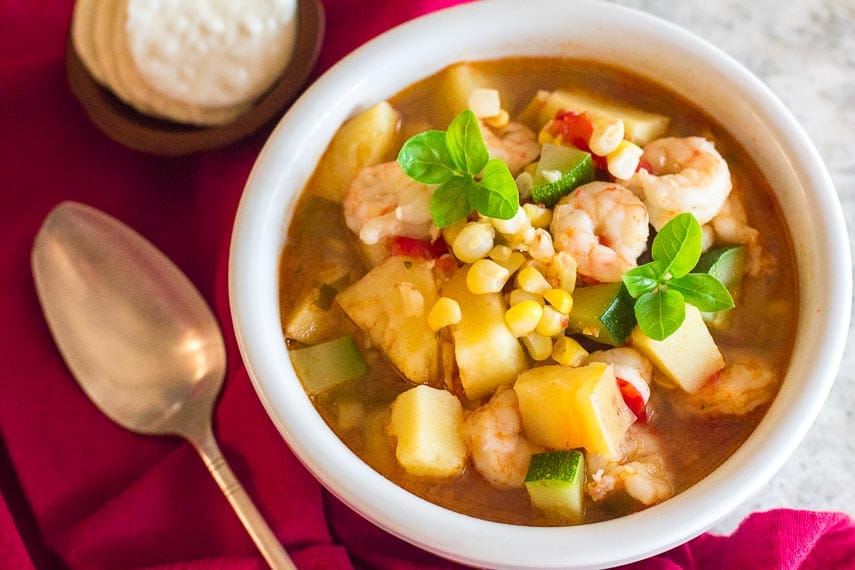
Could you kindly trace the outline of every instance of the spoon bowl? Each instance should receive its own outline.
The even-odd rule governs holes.
[[[224,341],[217,321],[201,295],[181,270],[147,240],[111,216],[81,203],[63,202],[48,215],[36,237],[32,253],[32,269],[37,293],[51,332],[72,374],[95,405],[115,422],[138,434],[179,435],[194,445],[271,568],[294,568],[293,564],[227,464],[215,440],[211,425],[213,408],[223,382],[226,366]]]

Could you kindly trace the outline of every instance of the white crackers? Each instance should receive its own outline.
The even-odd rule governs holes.
[[[229,122],[248,109],[256,99],[271,87],[290,61],[295,37],[295,0],[77,0],[72,25],[72,41],[81,60],[95,79],[110,89],[122,100],[144,114],[197,125],[217,125]]]

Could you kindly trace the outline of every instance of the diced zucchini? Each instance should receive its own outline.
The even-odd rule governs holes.
[[[439,297],[431,266],[428,262],[420,259],[394,256],[375,267],[358,281],[337,295],[336,301],[344,311],[359,327],[368,332],[373,342],[401,372],[407,379],[416,384],[435,383],[439,378],[438,339],[427,323],[427,310],[435,304]],[[410,303],[406,303],[414,293],[421,294],[423,314],[414,314]],[[402,291],[403,283],[407,283],[406,291]]]
[[[569,194],[572,190],[595,179],[595,169],[590,153],[571,147],[561,145],[543,144],[541,154],[533,179],[532,196],[536,202],[540,202],[549,207],[554,206],[562,196]],[[560,175],[556,180],[548,177],[548,173],[556,173]]]
[[[533,505],[550,518],[569,523],[578,523],[583,521],[585,507],[584,494],[585,473],[584,456],[580,450],[557,450],[533,455],[526,477],[525,485]]]
[[[649,357],[661,372],[688,393],[695,393],[711,376],[724,367],[724,359],[708,330],[699,310],[692,305],[686,303],[684,323],[672,334],[661,342],[650,338],[638,326],[632,331],[632,345]]]
[[[738,298],[744,273],[744,245],[726,245],[713,248],[702,254],[693,272],[698,273],[707,273],[717,278],[728,289],[735,302]],[[711,313],[707,312],[702,313],[703,319],[709,326],[720,330],[728,327],[732,319],[733,309],[725,310]]]
[[[396,141],[400,118],[396,110],[387,102],[383,101],[373,106],[346,122],[336,134],[318,164],[313,185],[316,195],[338,202],[342,201],[351,183],[361,168],[378,164],[390,159]]]
[[[466,462],[467,451],[462,434],[463,418],[461,402],[448,391],[422,385],[410,389],[398,396],[393,404],[390,427],[390,432],[397,437],[396,455],[400,463],[408,473],[418,476],[437,478],[446,478],[461,474]]]
[[[634,301],[622,283],[618,282],[576,288],[573,293],[573,307],[569,315],[568,329],[576,333],[580,333],[598,342],[615,346],[623,346],[636,324],[634,309]]]
[[[460,322],[450,326],[461,384],[467,397],[474,400],[491,395],[499,386],[513,383],[527,365],[526,357],[522,347],[505,322],[506,305],[500,293],[473,294],[466,284],[466,270],[460,270],[443,286],[442,295],[456,300],[461,308],[462,318]]]
[[[347,335],[309,347],[289,351],[292,364],[306,391],[311,397],[345,381],[361,377],[367,373],[367,366],[352,336]]]
[[[601,363],[592,363],[584,367],[574,368],[558,365],[532,368],[521,374],[514,386],[526,436],[533,443],[554,449],[563,449],[583,447],[589,451],[610,457],[616,457],[623,437],[636,418],[624,402],[612,366]]]
[[[555,117],[556,113],[561,110],[581,112],[588,112],[594,121],[616,119],[623,119],[625,132],[625,138],[641,146],[663,135],[668,127],[669,117],[627,106],[621,103],[608,101],[577,92],[559,90],[552,92],[540,110],[540,121],[542,126]]]

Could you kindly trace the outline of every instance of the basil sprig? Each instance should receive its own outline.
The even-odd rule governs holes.
[[[691,213],[682,213],[671,220],[663,227],[654,239],[651,250],[653,261],[626,272],[622,278],[630,295],[637,300],[634,309],[637,321],[642,331],[655,340],[664,340],[680,327],[685,317],[685,303],[690,303],[705,312],[714,312],[731,308],[735,305],[727,288],[712,275],[705,273],[689,273],[697,264],[702,251],[702,234],[700,225]]]
[[[486,216],[502,219],[511,219],[519,208],[519,197],[516,184],[506,164],[498,159],[490,159],[476,116],[470,109],[459,114],[448,127],[447,131],[429,130],[411,137],[402,147],[397,160],[404,172],[416,181],[428,184],[439,184],[432,195],[430,202],[430,212],[434,222],[439,227],[444,227],[464,218],[474,209]]]

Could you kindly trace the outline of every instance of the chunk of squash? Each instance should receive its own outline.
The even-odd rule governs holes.
[[[649,337],[637,326],[633,331],[631,337],[633,346],[650,358],[659,370],[689,394],[697,392],[707,379],[724,367],[724,359],[708,330],[700,311],[692,305],[686,303],[685,319],[682,325],[666,339],[658,341]]]
[[[461,269],[442,287],[442,295],[456,300],[461,308],[462,318],[460,322],[451,326],[451,330],[461,385],[467,397],[474,400],[489,396],[501,385],[512,384],[527,365],[526,357],[522,347],[509,328],[504,317],[507,308],[501,293],[473,294],[466,284],[466,269]]]
[[[439,376],[438,340],[435,334],[427,325],[426,312],[437,302],[438,294],[431,267],[426,261],[407,257],[393,256],[374,268],[358,281],[337,295],[336,301],[344,311],[358,326],[369,334],[373,342],[401,372],[410,381],[417,384],[436,383]],[[411,302],[414,295],[421,295],[421,311]]]
[[[422,385],[410,389],[398,396],[393,404],[390,425],[390,433],[397,437],[396,457],[405,470],[412,475],[435,478],[445,478],[452,477],[461,473],[466,463],[467,451],[462,434],[463,418],[461,402],[448,391]]]
[[[381,163],[390,159],[396,142],[400,119],[399,114],[388,102],[382,101],[349,120],[337,132],[317,166],[313,187],[317,195],[338,202],[342,201],[351,183],[361,168]]]
[[[554,449],[568,449],[582,447],[594,453],[610,457],[617,457],[625,433],[637,419],[624,402],[611,366],[603,363],[592,363],[584,367],[574,368],[559,365],[533,368],[521,374],[514,386],[518,399],[525,435],[533,443]]]
[[[667,129],[670,119],[666,116],[642,110],[573,91],[565,90],[553,91],[540,108],[539,118],[541,127],[554,117],[559,110],[582,112],[588,112],[593,120],[623,119],[625,132],[625,138],[641,146],[663,135]]]

